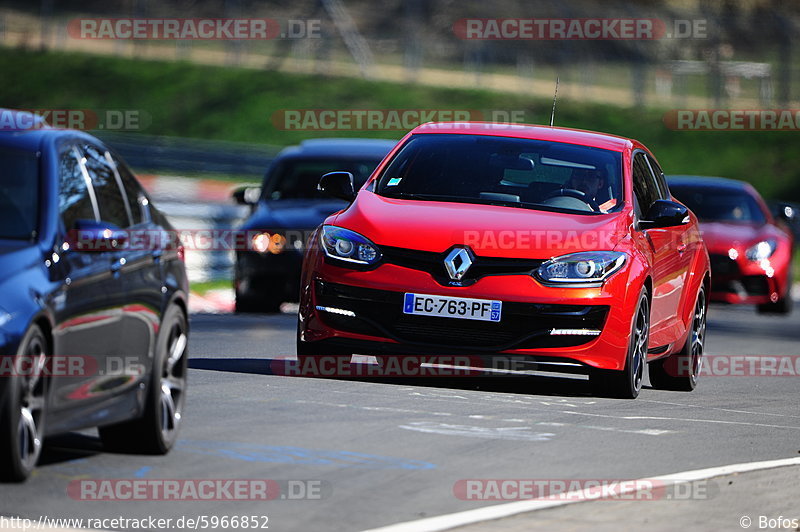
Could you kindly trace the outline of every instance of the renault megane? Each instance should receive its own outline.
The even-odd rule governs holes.
[[[690,390],[695,387],[703,356],[710,276],[708,255],[693,213],[672,198],[658,162],[646,147],[635,140],[594,132],[548,127],[484,123],[435,123],[418,126],[399,142],[355,195],[352,176],[344,171],[323,175],[319,190],[351,202],[348,207],[328,217],[313,235],[304,259],[297,339],[297,358],[373,355],[384,361],[410,357],[435,362],[436,356],[470,353],[487,360],[499,358],[534,362],[537,369],[587,373],[596,393],[629,398],[639,395],[647,362],[651,382],[656,388]]]

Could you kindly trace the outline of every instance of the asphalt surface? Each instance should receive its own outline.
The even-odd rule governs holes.
[[[721,465],[800,456],[800,416],[797,374],[784,367],[783,376],[742,376],[706,375],[693,393],[657,391],[646,387],[635,401],[592,397],[585,379],[562,376],[383,378],[309,378],[280,375],[285,359],[294,359],[295,315],[286,313],[273,316],[194,315],[191,320],[190,392],[181,440],[171,455],[156,457],[105,453],[94,432],[76,433],[48,441],[42,463],[30,480],[22,485],[0,485],[0,515],[32,518],[173,518],[207,516],[268,516],[269,530],[360,530],[503,503],[496,500],[462,500],[458,487],[467,479],[638,479]],[[274,500],[164,501],[86,500],[75,487],[80,480],[100,483],[103,479],[272,479],[283,489]],[[753,309],[712,306],[709,317],[708,354],[713,356],[778,355],[795,363],[800,352],[800,310],[788,318],[757,315]],[[707,523],[709,529],[739,529],[740,505],[732,497],[689,501],[661,500],[662,515],[713,508]],[[516,517],[511,529],[551,529],[554,522],[572,523],[577,530],[586,523],[585,509],[605,501],[564,507],[535,514]],[[621,502],[602,506],[605,526],[629,523],[630,508]],[[789,492],[760,492],[771,501],[785,501]],[[368,359],[355,364],[362,369],[372,362]]]

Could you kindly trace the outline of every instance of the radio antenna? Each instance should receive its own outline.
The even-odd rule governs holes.
[[[557,94],[559,82],[559,78],[557,75],[553,105],[551,114],[550,127],[553,127],[554,117],[556,105]]]

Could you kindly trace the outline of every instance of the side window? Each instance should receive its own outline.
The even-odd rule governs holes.
[[[654,158],[648,155],[647,158],[648,161],[657,181],[661,194],[660,199],[668,200],[672,198],[665,178],[663,170],[661,168]]]
[[[136,225],[146,221],[145,210],[143,202],[146,197],[140,185],[126,164],[116,156],[112,154],[112,158],[122,183],[127,200],[131,210],[132,225]]]
[[[99,210],[100,219],[122,228],[128,227],[130,224],[127,205],[122,195],[113,169],[103,153],[93,145],[84,146],[85,165],[91,179]]]
[[[58,199],[59,209],[65,228],[69,230],[73,229],[77,220],[97,220],[92,192],[87,185],[80,163],[73,147],[69,145],[62,150],[59,161],[59,194]]]
[[[640,218],[647,212],[649,208],[656,200],[660,199],[660,192],[656,181],[642,152],[638,152],[634,157],[633,164],[633,181],[637,210],[637,214]]]

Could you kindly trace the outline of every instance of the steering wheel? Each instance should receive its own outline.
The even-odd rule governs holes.
[[[577,189],[567,188],[561,188],[552,192],[544,201],[557,197],[563,196],[575,198],[589,205],[594,211],[599,212],[601,211],[600,207],[596,200],[592,198],[582,191]]]

